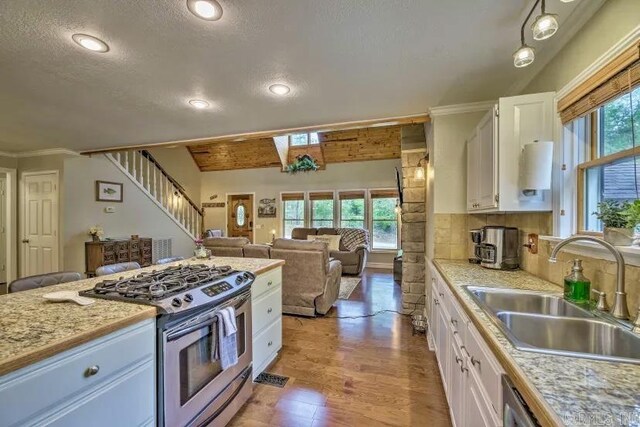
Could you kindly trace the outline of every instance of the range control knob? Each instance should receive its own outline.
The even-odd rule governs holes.
[[[182,305],[182,301],[179,298],[175,297],[177,298],[173,298],[171,305],[175,307],[179,307]]]
[[[189,303],[193,301],[193,296],[190,294],[185,294],[184,298],[183,298],[185,302]]]
[[[250,274],[247,272],[246,271],[243,275],[243,277],[245,280],[249,280],[250,278]]]
[[[238,275],[240,276],[237,276],[235,281],[237,285],[238,284],[241,284],[243,281],[244,280],[242,276]]]

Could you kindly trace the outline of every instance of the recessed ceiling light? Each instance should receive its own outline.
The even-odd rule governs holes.
[[[290,92],[290,88],[287,86],[283,84],[274,84],[270,86],[269,85],[269,90],[274,94],[281,96],[285,96],[286,95]]]
[[[219,20],[222,16],[223,10],[221,6],[217,0],[187,0],[187,7],[193,14],[202,19],[211,21],[215,21]]]
[[[84,34],[72,34],[72,40],[82,47],[89,50],[101,53],[109,52],[109,46],[103,41],[93,36],[88,35]]]
[[[207,101],[196,99],[191,99],[193,100],[189,100],[189,104],[193,107],[197,109],[204,109],[209,107],[210,105]]]

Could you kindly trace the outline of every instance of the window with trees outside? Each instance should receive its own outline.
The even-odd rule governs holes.
[[[347,191],[339,193],[340,205],[340,228],[365,228],[365,222],[366,218],[365,211],[365,191]]]
[[[334,226],[334,193],[330,191],[328,192],[321,192],[309,193],[311,220],[311,226],[315,228],[330,228]]]
[[[396,212],[397,195],[397,191],[393,190],[371,190],[370,194],[371,206],[371,245],[373,250],[393,250],[398,249],[398,216]]]
[[[292,230],[297,227],[305,227],[305,200],[304,193],[285,193],[281,195],[282,200],[283,236],[286,238],[291,238]]]
[[[290,135],[289,140],[291,146],[301,146],[308,145],[319,144],[319,137],[317,132],[312,132],[310,133],[306,133],[294,134]]]
[[[609,208],[621,207],[640,198],[640,150],[638,146],[640,142],[640,85],[632,90],[627,92],[604,104],[585,118],[576,119],[576,121],[582,120],[588,130],[585,134],[586,145],[582,157],[583,161],[578,166],[578,190],[579,200],[578,213],[578,226],[582,232],[602,232],[604,223],[597,218],[596,212]]]

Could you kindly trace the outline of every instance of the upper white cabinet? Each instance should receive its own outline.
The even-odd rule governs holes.
[[[484,116],[467,142],[467,206],[469,211],[489,212],[502,211],[551,211],[551,191],[538,191],[536,195],[524,194],[520,185],[522,165],[521,153],[525,144],[541,141],[552,141],[554,123],[553,92],[499,98],[498,104]]]

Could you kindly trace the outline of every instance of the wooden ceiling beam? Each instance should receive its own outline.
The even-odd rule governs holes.
[[[310,132],[328,132],[340,130],[346,130],[368,128],[379,126],[388,126],[418,124],[431,121],[429,115],[425,113],[412,115],[356,121],[335,123],[313,126],[301,127],[257,132],[243,133],[213,137],[171,141],[145,144],[114,147],[94,150],[86,150],[79,153],[84,155],[99,154],[127,150],[134,150],[164,147],[166,148],[183,146],[200,145],[227,142],[239,142],[253,139],[270,138],[287,134]]]

